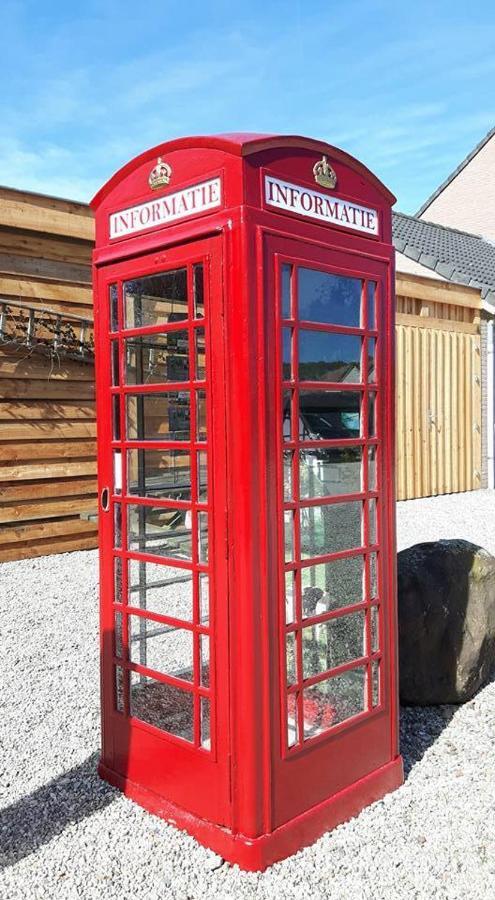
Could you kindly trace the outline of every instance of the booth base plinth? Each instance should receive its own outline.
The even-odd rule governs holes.
[[[228,829],[198,817],[110,769],[100,762],[97,770],[101,777],[144,808],[178,828],[185,831],[203,845],[215,852],[228,862],[248,871],[261,871],[312,843],[328,831],[357,815],[362,809],[401,786],[404,780],[402,757],[398,756],[388,764],[364,777],[340,792],[308,810],[269,833],[252,838],[239,833],[235,834]]]

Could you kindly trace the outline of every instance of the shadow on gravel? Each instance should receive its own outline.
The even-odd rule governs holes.
[[[95,752],[79,766],[74,768],[36,791],[1,811],[0,816],[0,867],[4,868],[14,864],[30,854],[59,834],[69,825],[80,821],[100,809],[107,806],[118,796],[117,792],[99,778],[96,770],[99,754]]]
[[[441,706],[420,707],[416,706],[401,707],[400,718],[400,747],[404,763],[404,773],[407,778],[413,766],[420,761],[431,745],[433,745],[444,729],[448,726],[459,707],[458,705],[443,705]]]

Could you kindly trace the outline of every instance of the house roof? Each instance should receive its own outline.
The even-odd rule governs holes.
[[[465,158],[440,185],[422,205],[416,213],[417,217],[422,216],[430,205],[468,164],[495,134],[495,127],[493,127]]]
[[[495,304],[495,244],[476,235],[440,225],[398,212],[393,212],[393,242],[397,251],[441,275],[449,281],[481,289],[481,296],[491,304]]]

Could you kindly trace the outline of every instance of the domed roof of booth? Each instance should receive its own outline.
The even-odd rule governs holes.
[[[218,150],[237,156],[246,157],[265,150],[276,149],[305,149],[328,155],[348,165],[358,171],[382,193],[391,206],[396,202],[396,198],[380,179],[361,162],[346,152],[323,141],[303,136],[241,132],[208,135],[190,136],[172,139],[149,149],[132,159],[122,167],[103,185],[90,202],[91,208],[96,209],[117,182],[131,172],[139,165],[158,156],[178,150],[193,149],[207,149]]]

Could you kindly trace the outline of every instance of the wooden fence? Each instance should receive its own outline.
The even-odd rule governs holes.
[[[413,276],[402,276],[397,273],[397,377],[397,499],[409,499],[477,489],[481,486],[481,396],[480,293],[476,290]]]

